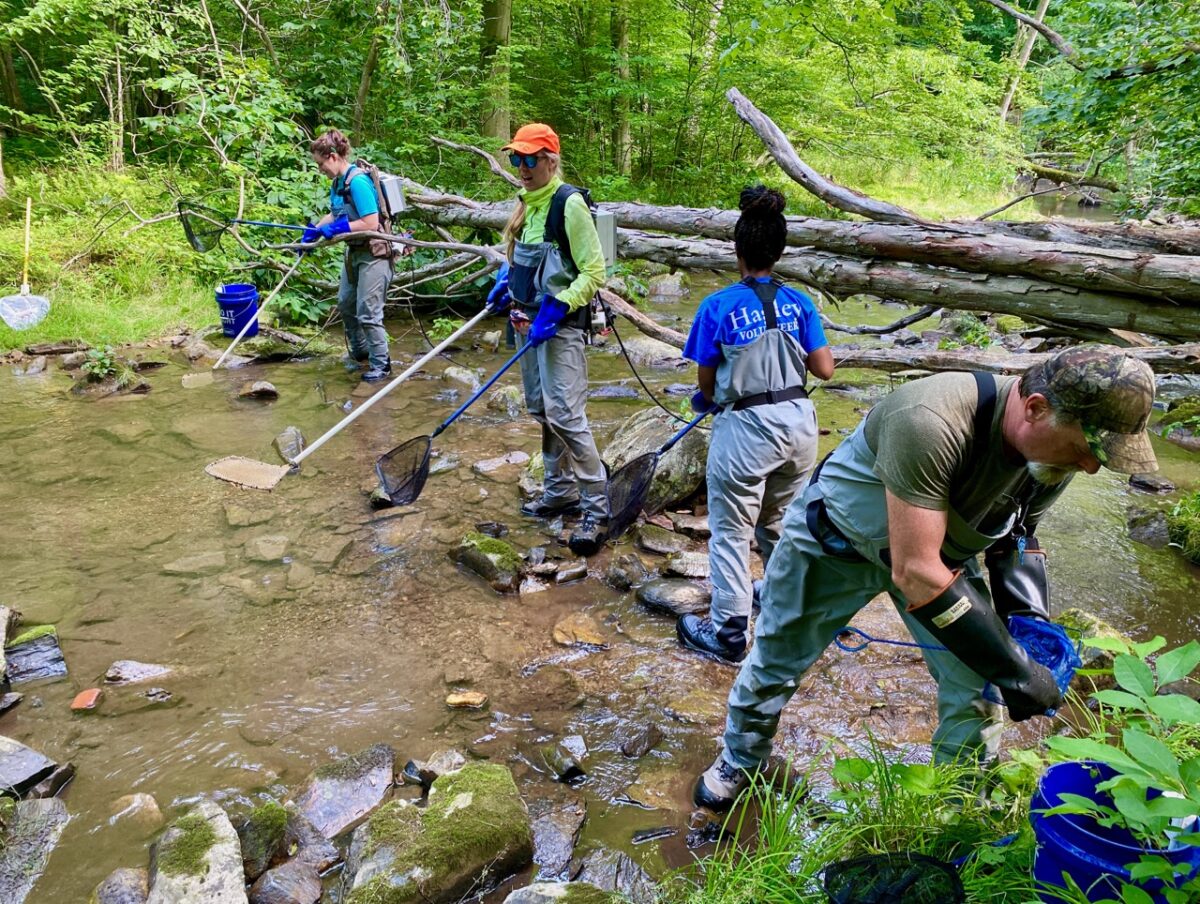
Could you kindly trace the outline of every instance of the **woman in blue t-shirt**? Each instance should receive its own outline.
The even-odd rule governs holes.
[[[390,245],[383,241],[372,242],[365,239],[347,239],[338,295],[338,303],[349,348],[346,364],[352,370],[366,362],[369,366],[361,378],[368,382],[383,380],[390,374],[389,338],[383,324],[384,305],[393,274]],[[310,143],[310,152],[320,171],[332,180],[330,195],[330,212],[305,232],[303,241],[308,242],[341,234],[380,229],[378,198],[373,180],[369,174],[350,162],[351,149],[348,140],[340,131],[331,128]]]
[[[808,296],[771,277],[786,244],[785,199],[780,192],[759,186],[742,190],[739,205],[742,212],[735,228],[735,248],[742,281],[708,296],[698,308],[683,354],[698,364],[698,390],[693,399],[694,409],[721,408],[714,421],[707,465],[712,597],[710,616],[684,615],[676,630],[683,645],[730,663],[745,657],[754,592],[750,574],[750,540],[755,537],[765,564],[778,540],[783,513],[816,463],[818,433],[814,408],[805,391],[807,371],[827,380],[834,373],[834,362],[816,308]]]

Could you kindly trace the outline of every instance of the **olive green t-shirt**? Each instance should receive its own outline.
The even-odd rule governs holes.
[[[1010,395],[1017,387],[1018,377],[996,377],[997,399],[985,449],[973,456],[974,422],[978,400],[975,378],[969,373],[942,373],[905,384],[877,404],[868,415],[864,429],[867,443],[876,456],[873,472],[893,495],[919,508],[943,511],[952,509],[971,526],[986,533],[995,533],[1026,499],[1030,504],[1025,526],[1031,531],[1049,504],[1061,493],[1071,478],[1053,486],[1039,485],[1028,472],[1024,458],[1004,444],[1002,433],[1003,412]]]

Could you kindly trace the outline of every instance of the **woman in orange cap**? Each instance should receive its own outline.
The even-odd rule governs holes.
[[[559,137],[547,124],[533,123],[520,128],[506,148],[523,184],[504,234],[508,244],[508,266],[502,269],[490,301],[494,306],[511,297],[511,319],[516,330],[536,347],[521,359],[527,409],[542,426],[545,477],[543,494],[521,506],[522,513],[531,517],[547,517],[583,511],[568,543],[575,554],[591,555],[603,545],[607,535],[606,473],[586,417],[587,368],[584,349],[592,299],[605,278],[605,260],[585,191],[562,181]]]

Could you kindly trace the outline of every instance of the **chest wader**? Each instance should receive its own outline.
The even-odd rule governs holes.
[[[732,689],[726,737],[727,759],[734,765],[753,768],[769,754],[781,710],[796,689],[803,673],[817,660],[841,627],[878,594],[887,592],[916,641],[937,646],[936,640],[910,615],[891,578],[885,488],[872,471],[875,461],[861,423],[851,437],[824,459],[785,516],[782,536],[768,567],[754,645]],[[989,759],[997,753],[1002,728],[1000,708],[982,699],[984,679],[947,651],[921,650],[926,663],[938,686],[938,725],[933,736],[933,754],[939,763],[963,757]],[[998,534],[979,532],[951,510],[942,556],[951,567],[960,568],[986,592],[976,555],[1009,531],[1011,519]],[[971,473],[987,453],[996,404],[995,380],[989,375],[976,375],[980,391],[966,473]]]
[[[368,360],[372,369],[385,371],[390,367],[389,338],[383,324],[386,297],[394,273],[391,259],[374,255],[367,240],[347,240],[339,284],[338,307],[342,317],[350,355],[357,360]],[[343,211],[350,221],[361,219],[350,192],[350,179],[366,175],[352,165],[338,193],[344,204]]]
[[[782,284],[777,280],[763,283],[749,277],[742,283],[753,291],[762,307],[765,331],[747,345],[722,347],[723,359],[717,367],[715,401],[723,406],[713,425],[706,469],[711,535],[709,551],[712,592],[710,614],[718,639],[728,648],[740,652],[745,646],[753,594],[750,573],[750,540],[756,538],[764,565],[769,561],[778,539],[785,510],[799,491],[816,460],[818,433],[814,408],[806,392],[805,354],[799,342],[779,327],[776,298]]]
[[[544,465],[544,502],[555,504],[579,498],[582,509],[601,521],[607,521],[606,474],[586,417],[587,369],[585,355],[585,330],[580,327],[590,322],[589,305],[584,305],[577,314],[569,314],[559,327],[556,335],[520,359],[527,410],[542,425],[542,449]],[[514,242],[509,279],[510,296],[530,320],[535,319],[544,294],[558,295],[572,284],[579,273],[573,261],[555,241],[529,242]],[[564,194],[562,206],[573,187],[564,184],[551,200],[551,214],[559,195]],[[551,216],[547,216],[546,234],[551,236]]]

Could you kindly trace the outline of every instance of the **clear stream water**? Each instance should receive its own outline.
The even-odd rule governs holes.
[[[583,844],[620,847],[655,873],[685,863],[689,783],[713,755],[732,671],[685,654],[674,643],[674,625],[600,583],[608,554],[594,559],[591,578],[526,596],[498,596],[447,557],[459,537],[481,520],[504,521],[519,548],[543,544],[570,557],[535,525],[519,518],[515,469],[490,477],[473,474],[470,463],[512,450],[536,451],[537,427],[528,417],[509,422],[481,405],[437,440],[436,449],[461,457],[459,468],[432,477],[416,506],[374,513],[367,506],[374,457],[409,437],[426,433],[455,407],[437,361],[314,456],[270,494],[241,490],[204,475],[204,464],[230,453],[276,461],[270,441],[290,423],[312,440],[344,415],[340,404],[369,392],[334,361],[321,360],[225,371],[209,387],[182,388],[183,361],[149,373],[149,394],[86,401],[68,394],[69,378],[58,372],[26,378],[0,370],[0,461],[0,562],[4,603],[23,612],[28,623],[56,623],[70,672],[68,680],[20,688],[26,699],[0,720],[0,731],[79,770],[64,796],[73,818],[30,902],[82,901],[114,867],[146,865],[154,831],[111,820],[114,800],[135,791],[153,794],[169,819],[200,796],[212,796],[235,812],[272,795],[282,800],[316,766],[381,741],[395,746],[400,762],[450,747],[512,766],[527,799],[556,793],[537,754],[541,745],[580,734],[589,748],[581,793],[590,808]],[[1126,539],[1125,512],[1131,504],[1162,504],[1133,494],[1117,475],[1078,479],[1041,531],[1050,556],[1058,606],[1082,605],[1139,637],[1158,632],[1177,642],[1200,634],[1195,571],[1171,550],[1152,551]],[[827,654],[789,711],[781,737],[784,751],[811,756],[828,738],[861,739],[863,722],[885,737],[918,743],[928,739],[932,685],[911,658],[889,650],[860,655]],[[120,658],[167,664],[176,672],[154,683],[174,694],[170,705],[152,705],[137,687],[108,690],[97,714],[72,715],[68,703]],[[607,651],[567,650],[551,640],[554,623],[581,610],[595,617],[610,642]],[[246,558],[246,541],[267,534],[287,536],[289,560],[315,566],[310,586],[288,589],[289,563],[259,563]],[[823,452],[856,424],[865,403],[817,390]],[[656,722],[667,736],[654,752],[636,763],[620,756],[613,732],[629,721]],[[601,443],[647,401],[589,401],[588,412]],[[1164,474],[1186,490],[1200,485],[1197,459],[1156,439]],[[184,577],[164,571],[166,563],[205,552],[224,552],[227,565],[217,574]],[[633,382],[623,360],[596,348],[589,359],[593,383]],[[448,690],[466,685],[490,694],[488,710],[451,712],[443,703]],[[839,321],[887,323],[899,312],[873,304],[849,304],[832,315]],[[692,296],[679,305],[651,305],[656,316],[687,320],[712,280],[693,279]],[[270,379],[281,393],[274,404],[239,400],[236,389],[247,379]],[[419,337],[403,317],[393,324],[395,354],[410,360],[420,351]],[[464,347],[454,362],[490,373],[507,357]],[[653,387],[693,380],[691,370],[645,370]],[[632,832],[661,826],[679,830],[669,840],[633,846]],[[882,697],[868,712],[833,704],[850,691]],[[255,512],[263,523],[232,527],[225,512],[229,503]],[[842,371],[835,378],[886,390],[887,376]],[[314,563],[345,544],[348,549],[332,569]],[[624,802],[627,795],[658,808],[648,810]]]

